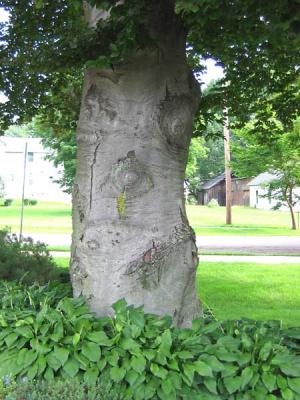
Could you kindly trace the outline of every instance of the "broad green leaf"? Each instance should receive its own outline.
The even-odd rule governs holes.
[[[146,365],[146,361],[144,357],[140,356],[139,357],[133,356],[131,362],[131,367],[137,372],[142,373],[144,370]]]
[[[129,350],[127,351],[139,349],[139,344],[138,346],[137,342],[130,338],[124,338],[119,342],[119,346],[125,350]]]
[[[173,371],[169,371],[168,376],[171,379],[173,387],[176,389],[180,389],[182,386],[182,378],[180,373]]]
[[[15,343],[19,336],[19,335],[13,332],[13,333],[10,334],[4,338],[4,340],[8,348],[10,348],[11,347],[13,343]]]
[[[217,384],[216,379],[208,377],[205,377],[204,380],[204,384],[206,387],[211,393],[218,394],[217,388]]]
[[[288,378],[287,381],[288,381],[288,385],[292,390],[298,394],[300,394],[300,378]]]
[[[37,358],[37,354],[34,350],[30,350],[25,354],[23,367],[24,369],[28,367],[33,364],[33,363]]]
[[[38,369],[39,365],[37,360],[28,370],[27,373],[27,377],[31,380],[33,380],[36,376],[38,373]]]
[[[79,333],[75,333],[73,337],[73,341],[71,342],[73,342],[73,346],[77,346],[78,342],[79,344],[80,338],[81,337]]]
[[[214,356],[206,355],[202,356],[201,357],[201,361],[205,362],[213,371],[220,372],[224,370],[225,368],[223,364]]]
[[[184,373],[188,380],[190,385],[192,385],[194,379],[195,367],[192,363],[187,363],[183,364],[183,369]]]
[[[38,366],[38,370],[37,375],[41,375],[45,370],[47,366],[46,360],[44,356],[42,355],[40,355],[37,360]]]
[[[118,366],[119,355],[117,351],[114,349],[105,355],[105,356],[109,364],[113,366]]]
[[[125,378],[127,382],[131,385],[133,385],[136,380],[138,379],[139,375],[135,370],[131,369],[126,373],[126,374]]]
[[[46,355],[46,360],[49,367],[55,371],[57,371],[62,365],[60,359],[59,361],[55,355],[54,351],[53,350],[52,352]]]
[[[69,350],[66,349],[61,347],[55,346],[54,349],[54,354],[56,358],[60,361],[62,366],[64,365],[67,360],[69,356]]]
[[[163,354],[167,356],[170,354],[170,349],[172,344],[172,340],[171,333],[169,329],[165,330],[161,337],[161,343],[159,349],[159,351]]]
[[[292,389],[286,388],[284,389],[282,389],[281,392],[282,398],[285,400],[294,400],[294,396],[292,391],[290,390]]]
[[[165,379],[167,377],[168,373],[166,369],[159,365],[154,363],[151,363],[150,368],[150,370],[153,374],[154,375],[162,379]]]
[[[97,368],[98,366],[99,371],[102,371],[105,367],[107,363],[107,360],[105,358],[101,358],[97,363]]]
[[[125,377],[126,373],[126,369],[122,367],[112,367],[110,370],[110,376],[113,381],[117,383],[121,381]]]
[[[240,389],[241,387],[241,383],[242,381],[240,376],[237,376],[233,377],[225,377],[223,381],[226,388],[229,393],[230,394],[234,393]]]
[[[287,388],[287,378],[286,380],[283,376],[279,375],[277,377],[277,384],[278,386],[281,390]]]
[[[222,372],[222,377],[235,376],[238,369],[239,369],[238,366],[231,364],[225,364],[224,368]]]
[[[253,369],[251,367],[247,367],[242,371],[241,378],[241,388],[244,389],[248,385],[251,380],[253,376]]]
[[[150,361],[155,358],[156,354],[156,351],[151,349],[145,349],[147,350],[143,350],[143,355]]]
[[[197,361],[193,363],[194,367],[194,369],[200,376],[204,376],[213,377],[213,375],[211,367],[204,362],[200,360]]]
[[[266,372],[262,374],[262,381],[268,390],[269,392],[273,392],[277,387],[277,383],[276,376],[271,373],[266,373]]]
[[[271,353],[273,348],[273,343],[269,341],[264,344],[259,353],[259,358],[264,361],[267,360],[267,359]]]
[[[181,352],[177,352],[176,355],[178,357],[185,360],[186,359],[190,359],[194,357],[192,353],[188,351],[179,351]]]
[[[127,303],[124,298],[123,298],[119,300],[112,305],[112,308],[115,310],[116,314],[119,314],[126,311],[127,307]]]
[[[54,379],[54,375],[53,370],[49,367],[48,367],[45,372],[44,375],[44,379],[47,381],[52,381]]]
[[[161,387],[162,387],[163,392],[167,395],[171,394],[172,390],[173,392],[173,387],[172,382],[170,378],[166,378],[162,383]]]
[[[67,362],[64,364],[63,369],[67,374],[69,376],[72,378],[75,377],[79,370],[79,364],[77,360],[73,357],[70,357]]]
[[[91,386],[96,384],[97,379],[99,375],[99,371],[98,368],[94,367],[86,370],[84,374],[84,382]]]
[[[21,336],[25,337],[29,339],[33,337],[33,333],[30,327],[26,326],[20,326],[15,329],[15,332]]]
[[[101,350],[99,346],[95,343],[91,342],[86,342],[82,347],[82,349],[81,350],[83,355],[91,361],[93,362],[97,362],[100,358],[101,354]]]
[[[87,339],[91,341],[96,343],[101,346],[110,346],[113,344],[112,340],[108,338],[104,331],[96,331],[92,332],[87,335]]]

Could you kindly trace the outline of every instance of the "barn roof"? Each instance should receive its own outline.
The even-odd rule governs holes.
[[[225,179],[225,174],[223,173],[215,177],[203,184],[202,189],[209,189],[213,187]]]

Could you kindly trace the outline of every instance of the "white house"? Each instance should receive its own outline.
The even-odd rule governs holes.
[[[266,172],[259,175],[250,181],[248,184],[250,191],[250,207],[256,207],[254,208],[269,210],[273,208],[279,202],[275,199],[270,199],[267,197],[263,197],[267,194],[267,190],[265,187],[266,184],[276,178],[276,175]],[[300,188],[296,188],[294,193],[300,196]],[[279,210],[288,210],[287,206],[282,206]],[[300,209],[299,204],[295,207],[295,211]]]
[[[0,174],[4,182],[6,198],[19,199],[22,197],[22,190],[24,170],[25,146],[27,142],[27,157],[25,181],[25,198],[41,200],[71,202],[71,196],[65,193],[55,181],[61,176],[61,170],[55,167],[52,161],[45,159],[47,152],[41,144],[41,139],[35,138],[6,137],[2,136],[0,139]]]

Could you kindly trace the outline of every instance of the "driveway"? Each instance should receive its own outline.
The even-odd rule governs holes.
[[[197,244],[199,253],[204,252],[222,253],[226,252],[231,253],[242,253],[275,254],[300,255],[300,236],[278,236],[266,237],[258,236],[252,237],[246,236],[242,237],[238,236],[197,236]]]

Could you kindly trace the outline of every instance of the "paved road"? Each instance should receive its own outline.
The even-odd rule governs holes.
[[[258,236],[254,237],[248,236],[197,236],[197,246],[201,255],[201,251],[218,253],[227,252],[241,253],[268,254],[283,254],[300,255],[300,236],[282,236],[262,237]],[[35,240],[41,241],[51,246],[69,246],[71,243],[71,234],[28,234],[24,233],[24,236],[30,236]]]
[[[205,236],[207,237],[197,236],[197,244],[200,255],[201,251],[218,253],[227,252],[241,253],[276,254],[296,254],[300,255],[300,236],[282,236],[262,237],[258,236],[254,237],[248,236]]]

